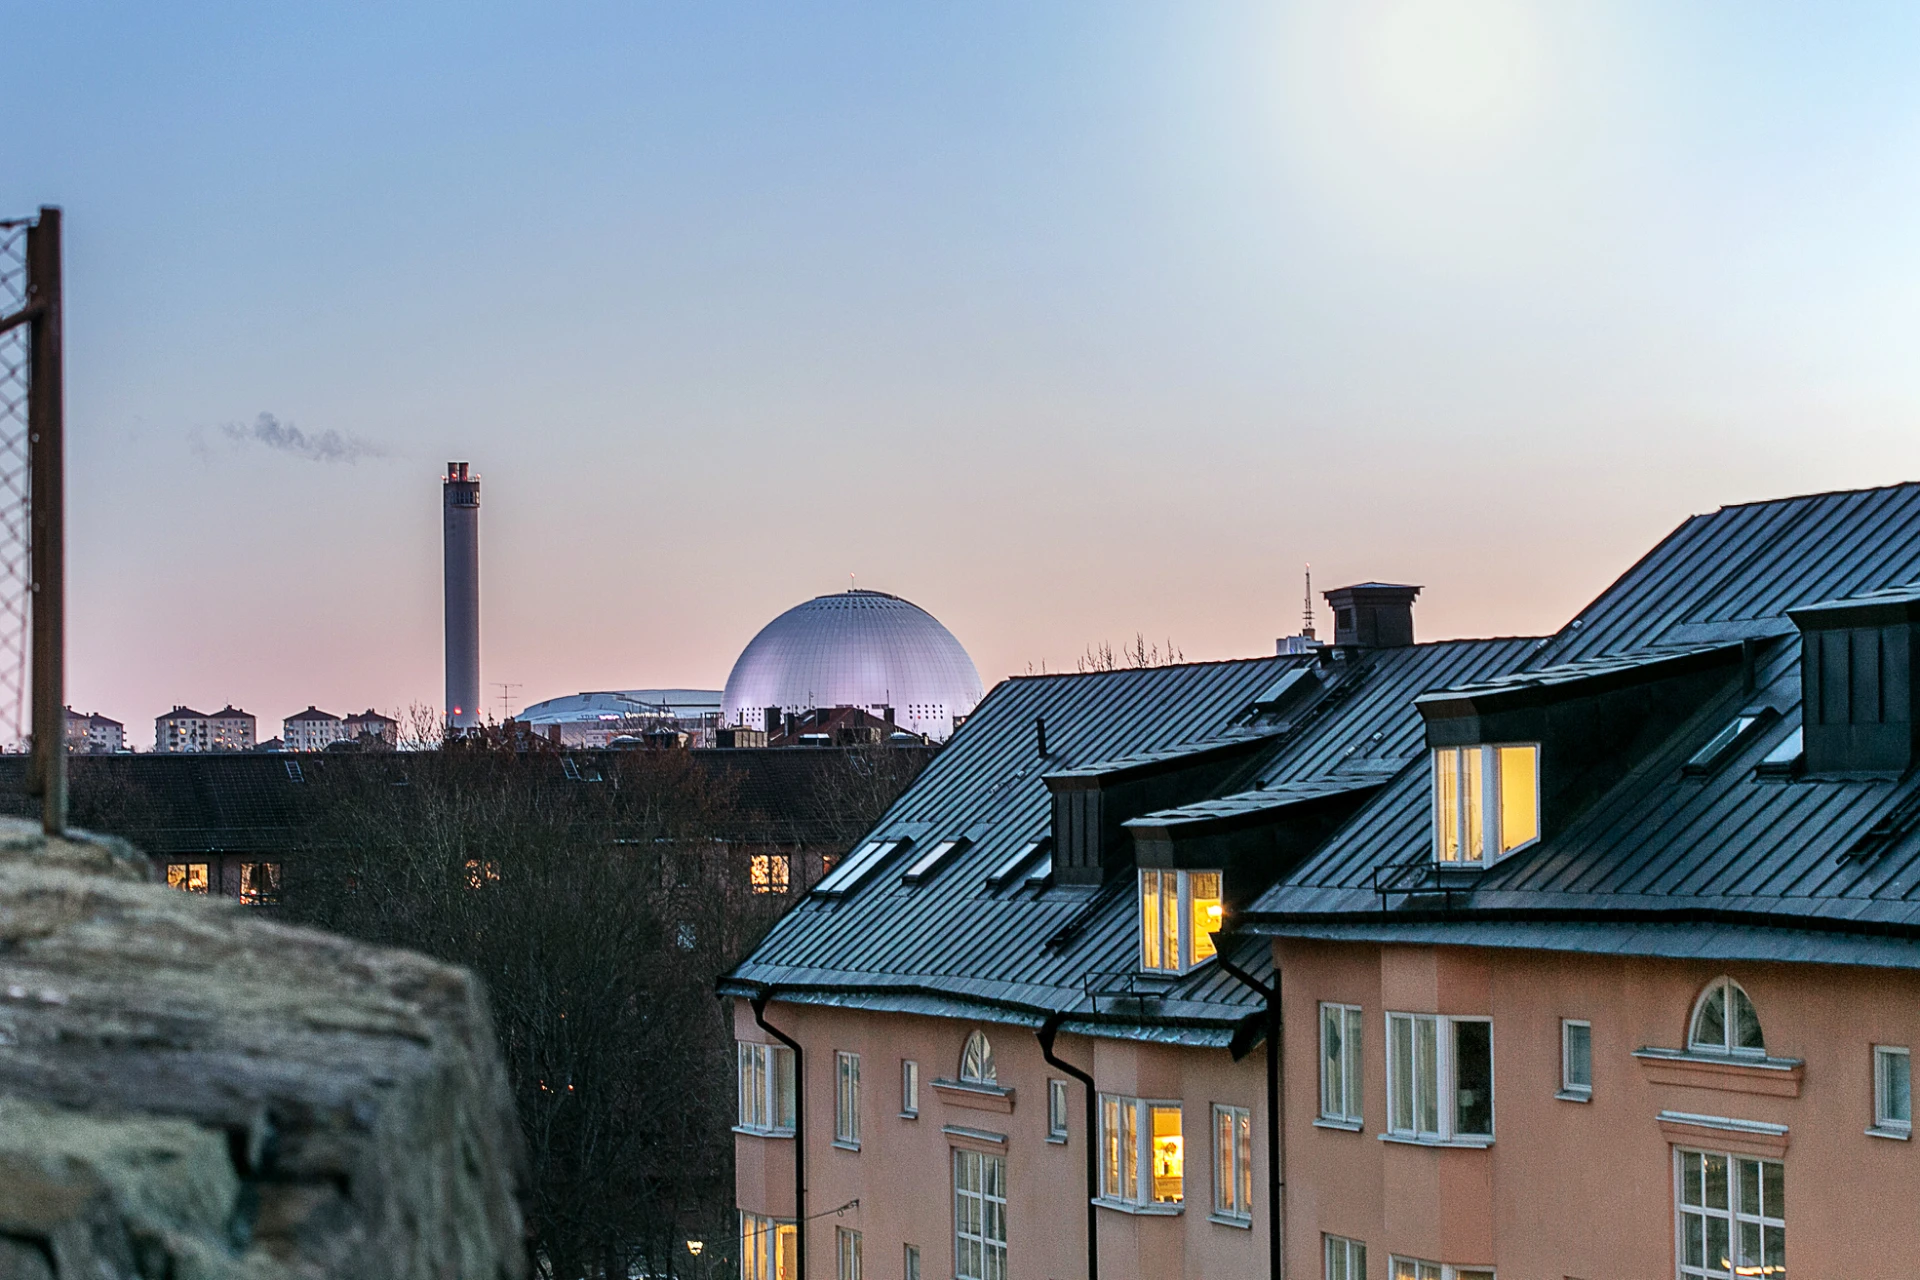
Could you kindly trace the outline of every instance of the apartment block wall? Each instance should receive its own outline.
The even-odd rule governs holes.
[[[1286,1042],[1293,1050],[1284,1086],[1289,1171],[1287,1263],[1291,1276],[1320,1276],[1323,1232],[1365,1241],[1371,1277],[1387,1277],[1390,1253],[1467,1267],[1490,1266],[1502,1277],[1573,1276],[1591,1280],[1676,1275],[1675,1146],[1764,1156],[1781,1141],[1660,1123],[1662,1111],[1783,1125],[1787,1256],[1797,1274],[1823,1274],[1826,1263],[1845,1258],[1848,1274],[1898,1275],[1920,1251],[1920,1231],[1910,1207],[1920,1200],[1920,1154],[1911,1143],[1866,1135],[1874,1119],[1873,1046],[1913,1044],[1920,1035],[1920,974],[1832,965],[1688,961],[1466,948],[1357,945],[1287,940],[1275,946],[1286,977]],[[1386,1142],[1386,1011],[1492,1016],[1495,1139],[1483,1150]],[[1678,1070],[1633,1056],[1640,1047],[1684,1048],[1696,998],[1722,973],[1737,980],[1754,1000],[1770,1057],[1803,1059],[1800,1072]],[[1318,1127],[1318,1009],[1322,1000],[1363,1006],[1363,1132]],[[1561,1101],[1560,1020],[1591,1021],[1593,1092],[1589,1102]]]
[[[775,1003],[767,1007],[767,1020],[803,1044],[809,1215],[807,1230],[809,1275],[833,1276],[836,1226],[862,1231],[864,1273],[879,1280],[900,1275],[904,1244],[920,1246],[924,1278],[953,1275],[953,1150],[973,1148],[1006,1158],[1009,1275],[1065,1278],[1085,1275],[1085,1092],[1072,1080],[1067,1141],[1048,1140],[1047,1080],[1067,1078],[1044,1061],[1031,1027]],[[1264,1062],[1259,1049],[1237,1064],[1224,1049],[1200,1049],[1061,1035],[1056,1055],[1095,1075],[1100,1091],[1183,1102],[1186,1204],[1177,1216],[1099,1210],[1102,1280],[1144,1280],[1175,1275],[1264,1275],[1267,1260]],[[1255,1205],[1250,1227],[1209,1222],[1213,1201],[1211,1107],[1216,1102],[1253,1111]],[[794,1213],[792,1140],[736,1135],[737,1202],[742,1209],[788,1221]],[[1000,1086],[1014,1089],[1012,1108],[1002,1111],[935,1089],[935,1079],[956,1079],[967,1036],[977,1028],[992,1040]],[[857,1152],[834,1146],[836,1050],[860,1053],[862,1088],[861,1147]],[[901,1118],[903,1058],[920,1063],[919,1119]],[[747,1002],[738,1001],[735,1014],[736,1038],[753,1043],[775,1043],[755,1024]],[[1003,1146],[948,1132],[946,1126],[1005,1134]],[[830,1211],[857,1198],[859,1206],[835,1217]]]

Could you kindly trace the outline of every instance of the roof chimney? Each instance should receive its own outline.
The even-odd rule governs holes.
[[[1334,645],[1364,648],[1390,648],[1411,646],[1415,642],[1411,609],[1415,598],[1423,588],[1419,586],[1370,582],[1329,590],[1323,594],[1334,614]]]

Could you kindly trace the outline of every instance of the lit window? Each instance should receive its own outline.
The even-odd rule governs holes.
[[[1113,1203],[1138,1206],[1180,1206],[1183,1202],[1184,1160],[1181,1105],[1177,1102],[1161,1102],[1101,1094],[1102,1198]]]
[[[1222,928],[1223,908],[1220,871],[1144,870],[1140,871],[1140,925],[1142,968],[1149,971],[1182,973],[1215,954],[1213,935]]]
[[[1321,1009],[1321,1118],[1342,1125],[1359,1126],[1362,1122],[1361,1092],[1362,1078],[1362,1010],[1357,1006],[1322,1003]]]
[[[1571,1100],[1587,1100],[1592,1095],[1592,1069],[1591,1024],[1585,1020],[1562,1020],[1562,1090],[1559,1096]]]
[[[917,1118],[919,1111],[919,1067],[916,1060],[902,1060],[902,1102],[901,1113],[903,1117]]]
[[[761,854],[750,857],[750,883],[752,892],[756,894],[786,894],[789,888],[790,860],[789,855],[771,854]]]
[[[793,1134],[796,1102],[793,1051],[783,1046],[744,1042],[737,1042],[738,1095],[738,1129],[756,1134],[783,1136]]]
[[[1050,1141],[1065,1141],[1068,1135],[1069,1115],[1069,1094],[1067,1081],[1058,1079],[1048,1079],[1048,1137]]]
[[[775,1219],[742,1210],[740,1214],[741,1249],[740,1260],[741,1280],[797,1280],[797,1235],[794,1223]]]
[[[959,1077],[962,1082],[993,1085],[997,1082],[997,1074],[991,1044],[983,1032],[975,1030],[969,1036],[964,1047],[959,1069]]]
[[[468,859],[465,864],[466,883],[469,889],[478,890],[499,882],[501,878],[500,865],[497,860]]]
[[[1911,1086],[1909,1049],[1901,1046],[1874,1046],[1875,1111],[1873,1132],[1879,1135],[1906,1137],[1911,1134]]]
[[[1695,1006],[1687,1046],[1693,1051],[1758,1057],[1765,1055],[1764,1039],[1755,1007],[1743,989],[1729,978],[1723,976],[1710,983]]]
[[[836,1231],[837,1275],[839,1280],[862,1280],[862,1264],[861,1259],[862,1243],[860,1231],[837,1226]]]
[[[245,905],[270,905],[279,900],[281,864],[269,862],[241,863],[239,899]]]
[[[1214,1174],[1214,1210],[1217,1215],[1238,1220],[1250,1220],[1252,1209],[1251,1116],[1249,1109],[1215,1104],[1213,1110]]]
[[[1007,1192],[1004,1158],[970,1150],[956,1149],[954,1155],[955,1280],[1007,1280]]]
[[[169,864],[167,870],[168,887],[187,892],[205,894],[209,892],[209,864],[194,863],[192,864]]]
[[[1491,1268],[1469,1267],[1460,1267],[1400,1256],[1392,1256],[1389,1267],[1391,1280],[1494,1280],[1495,1274]]]
[[[1366,1247],[1362,1241],[1330,1235],[1323,1235],[1324,1271],[1325,1280],[1367,1280]]]
[[[1434,1015],[1391,1013],[1387,1015],[1388,1051],[1388,1134],[1403,1140],[1436,1143],[1459,1141],[1476,1145],[1493,1140],[1491,1022],[1482,1018],[1456,1018]]]
[[[1474,866],[1487,865],[1537,840],[1540,833],[1539,792],[1539,748],[1536,743],[1445,748],[1433,752],[1435,812],[1435,860],[1441,863]]]
[[[841,1051],[835,1054],[836,1072],[835,1146],[858,1148],[860,1140],[859,1092],[859,1058],[858,1054]]]
[[[1681,1276],[1702,1278],[1784,1276],[1784,1168],[1781,1162],[1718,1153],[1677,1149],[1677,1215],[1679,1220]]]

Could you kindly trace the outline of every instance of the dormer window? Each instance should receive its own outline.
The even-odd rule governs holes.
[[[1690,1051],[1755,1057],[1764,1057],[1766,1052],[1760,1022],[1754,1005],[1742,988],[1730,978],[1722,976],[1709,985],[1696,1003],[1689,1034],[1688,1047]]]
[[[1220,872],[1141,869],[1140,874],[1140,923],[1143,969],[1150,972],[1183,973],[1216,954],[1212,935],[1222,927],[1223,909]]]
[[[988,1036],[976,1029],[969,1036],[964,1047],[959,1069],[959,1078],[962,1083],[993,1086],[997,1084],[997,1075],[992,1048]]]
[[[1437,863],[1467,866],[1486,866],[1538,840],[1540,832],[1539,773],[1540,746],[1534,742],[1444,748],[1434,751],[1435,859]]]

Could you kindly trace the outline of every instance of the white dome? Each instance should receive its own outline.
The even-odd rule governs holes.
[[[797,713],[817,708],[856,707],[878,715],[890,706],[901,727],[942,740],[951,735],[954,718],[968,714],[984,695],[978,673],[967,653],[950,632],[932,616],[906,600],[882,592],[856,590],[814,598],[785,612],[764,627],[740,654],[727,681],[722,700],[722,724],[761,727],[767,707]]]

